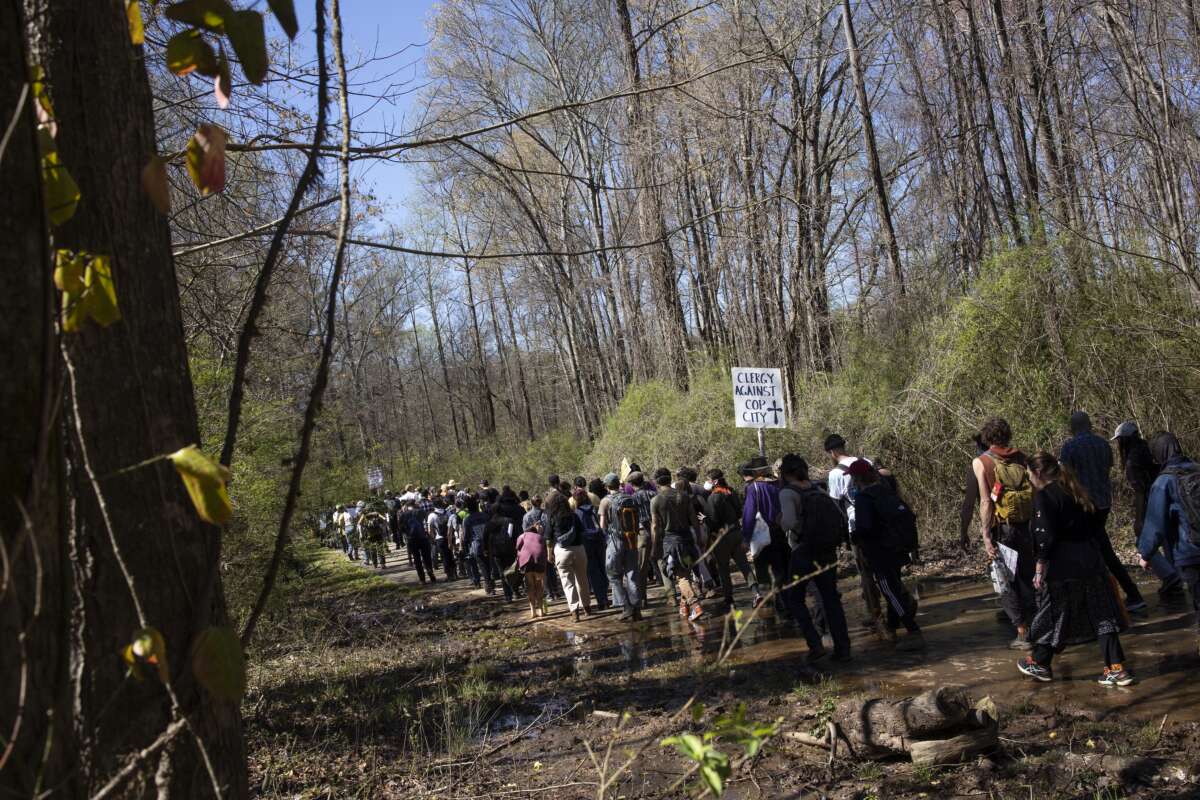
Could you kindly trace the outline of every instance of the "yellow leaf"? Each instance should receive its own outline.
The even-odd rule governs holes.
[[[127,0],[126,8],[130,34],[132,44],[136,46],[140,46],[144,44],[144,27],[143,20],[140,9],[139,0]]]
[[[95,255],[90,258],[85,276],[89,316],[103,328],[122,318],[117,303],[109,256],[103,255]]]
[[[174,464],[187,489],[199,516],[206,521],[216,525],[225,525],[232,516],[232,507],[225,485],[230,476],[229,470],[205,456],[196,446],[190,445],[170,455],[170,459]]]
[[[140,667],[145,666],[153,667],[157,672],[161,680],[166,683],[169,679],[169,672],[165,641],[161,633],[152,627],[146,627],[135,632],[130,643],[123,649],[121,654],[123,659],[136,677],[141,678],[141,672]]]
[[[240,640],[231,628],[224,626],[211,626],[200,633],[193,650],[192,661],[193,673],[201,685],[216,697],[231,702],[240,702],[246,688],[246,664]]]
[[[160,156],[154,155],[143,169],[141,176],[142,188],[158,211],[162,214],[167,214],[170,209],[170,197],[169,186],[165,161]]]
[[[43,150],[41,162],[45,209],[51,223],[55,226],[61,226],[74,215],[80,196],[80,191],[72,176],[60,160],[52,139],[48,136],[42,136]],[[48,150],[45,142],[49,142]]]

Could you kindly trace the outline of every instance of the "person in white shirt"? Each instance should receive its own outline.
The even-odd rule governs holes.
[[[829,434],[824,443],[824,450],[834,463],[834,467],[829,472],[827,480],[828,493],[838,504],[846,516],[848,528],[851,535],[851,547],[860,576],[861,591],[869,619],[863,622],[869,628],[875,628],[882,619],[882,610],[879,592],[874,576],[858,545],[853,541],[854,523],[854,507],[850,497],[850,491],[852,480],[847,468],[859,458],[848,453],[846,449],[846,441],[840,434]]]

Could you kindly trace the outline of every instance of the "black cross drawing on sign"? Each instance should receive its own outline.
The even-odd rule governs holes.
[[[773,406],[764,409],[769,412],[774,412],[775,416],[774,419],[773,424],[777,425],[779,421],[779,413],[784,410],[782,407],[780,407],[777,401],[773,401]]]

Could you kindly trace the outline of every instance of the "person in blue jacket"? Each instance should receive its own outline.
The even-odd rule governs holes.
[[[1148,571],[1154,555],[1160,550],[1173,565],[1188,588],[1193,608],[1197,613],[1196,625],[1200,631],[1200,545],[1193,543],[1191,528],[1181,495],[1180,475],[1200,468],[1184,454],[1177,438],[1172,433],[1159,433],[1150,440],[1151,454],[1162,470],[1150,488],[1146,512],[1138,545],[1141,566]]]

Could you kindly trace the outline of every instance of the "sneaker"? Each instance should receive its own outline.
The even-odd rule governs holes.
[[[687,617],[689,622],[694,622],[698,620],[703,616],[704,612],[703,608],[699,602],[695,603]]]
[[[634,617],[634,611],[627,609],[620,614],[619,619],[621,621],[631,621]]]
[[[636,622],[637,621],[642,621],[643,617],[640,610],[635,608],[632,613],[632,620]]]
[[[764,597],[759,591],[755,590],[752,603],[752,607],[756,609],[761,606],[764,601]]]
[[[1135,613],[1145,611],[1148,607],[1147,602],[1141,598],[1131,599],[1126,601],[1125,608],[1128,613]]]
[[[1125,687],[1131,685],[1134,681],[1134,677],[1120,665],[1114,665],[1110,668],[1106,668],[1098,681],[1100,685],[1108,687]]]
[[[1050,669],[1039,664],[1030,657],[1027,657],[1016,663],[1018,670],[1023,674],[1036,680],[1043,682],[1048,682],[1052,681],[1052,673]]]
[[[814,663],[826,657],[830,653],[823,645],[816,648],[810,648],[806,656],[806,661],[810,664]]]
[[[845,663],[852,660],[852,654],[848,651],[835,651],[833,653],[831,658],[833,662],[840,663]]]
[[[926,642],[922,632],[918,631],[906,635],[898,644],[897,649],[904,651],[923,651],[926,646]]]

